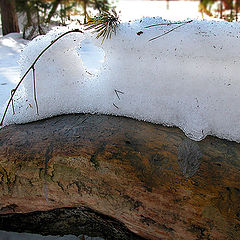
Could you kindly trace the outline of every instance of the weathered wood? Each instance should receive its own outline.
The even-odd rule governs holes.
[[[65,207],[76,207],[85,206],[121,221],[133,232],[147,239],[240,239],[240,144],[212,137],[208,137],[200,142],[193,142],[187,139],[179,129],[166,127],[121,117],[94,115],[68,115],[23,125],[13,125],[0,129],[0,214],[6,214],[48,210]]]

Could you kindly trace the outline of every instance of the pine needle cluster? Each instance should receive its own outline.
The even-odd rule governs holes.
[[[111,37],[113,33],[116,34],[116,30],[119,23],[120,23],[119,18],[115,10],[114,9],[110,11],[106,11],[102,12],[99,16],[93,18],[89,21],[87,22],[86,26],[86,30],[90,30],[94,29],[94,32],[97,33],[96,39],[97,38],[103,37],[102,42],[103,43],[105,39],[111,38]]]

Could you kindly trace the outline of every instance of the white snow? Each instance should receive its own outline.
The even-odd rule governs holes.
[[[50,235],[44,236],[39,234],[25,233],[9,232],[0,230],[0,239],[3,240],[17,240],[15,239],[22,240],[79,240],[81,236],[82,235],[76,236],[72,235],[56,236]],[[84,234],[84,239],[87,240],[103,240],[103,238],[97,237],[89,237],[85,235]]]
[[[16,113],[13,117],[10,109],[3,124],[22,123],[65,113],[100,113],[126,116],[141,120],[172,126],[177,126],[183,130],[187,136],[195,140],[201,140],[207,135],[212,135],[240,142],[240,128],[239,124],[240,114],[239,104],[240,100],[240,70],[239,66],[240,54],[240,26],[236,23],[205,21],[193,21],[153,41],[149,40],[179,25],[167,25],[145,28],[146,26],[167,22],[159,18],[145,18],[132,22],[120,24],[117,35],[101,44],[101,40],[96,40],[94,35],[88,32],[84,33],[71,33],[60,40],[43,55],[36,64],[37,97],[39,109],[39,115],[36,114],[32,85],[32,74],[28,75],[15,98],[15,107]],[[23,52],[21,57],[22,75],[42,50],[54,39],[67,29],[58,28],[46,35],[37,38],[30,42]],[[94,60],[95,68],[88,66],[88,59],[91,64],[93,58],[88,58],[87,52],[95,52],[97,47],[103,49],[98,51],[99,57]],[[101,62],[104,55],[104,63]]]
[[[19,66],[17,62],[19,58],[19,55],[23,47],[26,45],[27,41],[26,41],[22,39],[22,35],[17,33],[12,33],[0,38],[0,108],[2,108],[3,104],[7,101],[10,95],[11,90],[15,87],[19,80],[19,76],[20,72],[19,70]]]
[[[149,17],[160,16],[165,19],[174,20],[185,20],[186,18],[197,19],[202,19],[202,14],[198,10],[200,1],[164,1],[130,0],[119,0],[116,4],[116,10],[121,11],[120,16],[121,20],[124,21],[139,19],[142,17]],[[206,19],[210,18],[204,14],[204,18]]]

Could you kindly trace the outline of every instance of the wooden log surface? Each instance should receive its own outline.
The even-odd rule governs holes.
[[[49,119],[21,125],[11,125],[0,130],[0,217],[13,213],[27,213],[37,211],[43,211],[66,207],[87,207],[109,216],[123,223],[129,230],[146,239],[195,239],[240,240],[240,144],[212,137],[208,137],[200,142],[194,142],[187,139],[181,130],[121,117],[77,114],[56,117]]]

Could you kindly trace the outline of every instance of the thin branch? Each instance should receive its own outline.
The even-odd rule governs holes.
[[[174,28],[173,28],[170,30],[160,35],[149,40],[150,41],[157,39],[175,30],[178,28],[179,28],[187,24],[188,23],[192,22],[194,20],[190,20],[192,21],[185,22],[178,26]]]
[[[12,105],[13,115],[15,114],[14,103],[13,97],[11,103],[12,101]],[[13,88],[11,91],[11,96],[12,96],[15,90]]]
[[[144,27],[147,28],[158,26],[167,25],[167,26],[177,24],[189,23],[193,21],[194,20],[188,20],[190,21],[178,22],[174,22],[164,23],[151,25]]]
[[[94,76],[94,74],[90,73],[90,72],[85,70],[86,72],[87,73],[92,76]]]
[[[39,110],[38,106],[36,94],[36,78],[35,71],[35,67],[34,66],[32,67],[33,73],[33,85],[34,99],[35,102],[37,115],[39,115],[39,111],[38,108]]]
[[[113,106],[118,109],[120,108],[117,106],[117,105],[113,103]]]
[[[42,51],[34,61],[32,64],[25,73],[20,80],[15,88],[13,93],[10,98],[5,109],[3,116],[0,123],[0,126],[2,126],[7,112],[10,104],[16,92],[16,91],[19,87],[26,76],[29,72],[34,66],[35,64],[44,53],[46,51],[56,42],[61,38],[66,35],[70,33],[78,32],[79,33],[84,33],[81,31],[82,30],[76,29],[64,33],[54,40],[43,50]]]
[[[123,94],[125,93],[121,91],[114,89],[116,90],[114,90],[119,100],[120,100],[120,98],[118,93]]]

